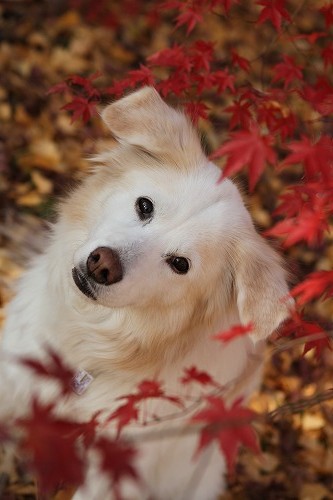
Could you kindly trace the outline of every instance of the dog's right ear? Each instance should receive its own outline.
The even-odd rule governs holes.
[[[254,330],[252,338],[257,340],[266,338],[290,316],[294,303],[293,299],[288,296],[287,276],[279,256],[268,244],[252,227],[246,235],[243,241],[237,244],[233,258],[235,288],[239,313],[242,324],[252,323]]]
[[[203,154],[198,136],[188,118],[182,113],[167,105],[153,87],[145,87],[109,105],[102,111],[101,116],[116,140],[120,143],[138,147],[154,154],[166,155],[173,150],[188,151],[191,147],[191,153],[197,153],[202,158]]]

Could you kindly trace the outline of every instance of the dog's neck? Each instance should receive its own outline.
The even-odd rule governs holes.
[[[93,374],[103,371],[131,373],[140,372],[155,374],[164,366],[174,363],[183,358],[202,339],[214,333],[221,328],[229,326],[232,318],[226,316],[223,326],[220,319],[212,318],[210,327],[204,326],[197,312],[198,308],[188,311],[179,307],[178,311],[167,309],[156,310],[156,305],[152,308],[134,308],[130,307],[115,309],[99,306],[82,297],[74,290],[64,290],[63,303],[58,306],[58,313],[53,312],[57,321],[63,323],[61,338],[51,340],[56,343],[55,348],[59,348],[67,358],[67,353],[71,353],[71,357],[67,360],[76,368],[82,368]],[[50,296],[50,305],[54,302]]]

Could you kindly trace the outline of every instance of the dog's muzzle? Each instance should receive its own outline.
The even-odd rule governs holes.
[[[89,298],[94,299],[92,300],[97,300],[96,288],[94,287],[93,282],[92,284],[86,275],[79,269],[79,268],[75,267],[72,270],[72,276],[75,283],[79,290],[85,295]]]
[[[89,254],[84,271],[82,267],[73,267],[72,272],[73,280],[82,293],[83,293],[88,297],[96,300],[97,296],[96,289],[98,285],[108,286],[116,283],[122,280],[123,276],[123,269],[119,254],[115,249],[104,247],[99,247]]]

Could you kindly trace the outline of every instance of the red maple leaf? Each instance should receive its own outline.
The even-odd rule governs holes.
[[[253,331],[253,327],[252,323],[247,324],[249,325],[237,325],[230,328],[229,330],[220,332],[212,337],[213,339],[218,340],[224,342],[228,342],[238,337],[243,336]]]
[[[288,220],[295,216],[295,223],[298,217],[302,218],[304,210],[320,214],[319,220],[321,224],[319,235],[327,228],[325,221],[332,212],[333,210],[332,202],[333,192],[333,181],[329,182],[306,182],[308,183],[288,187],[288,192],[280,196],[280,204],[274,211],[274,215],[284,215]]]
[[[63,106],[61,109],[67,110],[72,112],[72,116],[71,123],[81,118],[85,124],[92,116],[96,114],[96,100],[90,100],[86,98],[77,96],[73,98],[71,102]]]
[[[139,403],[140,403],[148,399],[153,399],[160,398],[177,405],[183,406],[180,397],[167,395],[161,385],[161,383],[155,380],[142,380],[137,386],[137,390],[131,394],[123,395],[118,398],[120,400],[125,400],[125,403],[112,412],[106,421],[109,422],[113,420],[117,420],[117,430],[118,436],[124,427],[133,421],[138,421],[139,415]]]
[[[324,77],[320,77],[315,84],[309,85],[304,85],[302,89],[298,91],[300,96],[312,106],[314,110],[323,116],[327,116],[333,113],[333,88],[330,82]]]
[[[30,369],[37,375],[41,377],[44,377],[58,381],[61,385],[62,395],[71,394],[73,393],[72,384],[75,373],[70,367],[66,365],[60,357],[51,347],[46,347],[46,352],[49,358],[44,363],[38,359],[25,357],[19,359],[20,364]]]
[[[235,76],[229,73],[229,72],[226,68],[225,70],[221,70],[215,71],[212,75],[214,78],[214,84],[216,85],[218,94],[219,93],[223,93],[228,89],[230,89],[233,94],[235,91]]]
[[[113,486],[116,494],[116,498],[120,498],[118,487],[121,480],[128,478],[138,481],[139,477],[134,464],[137,454],[136,449],[131,445],[118,439],[114,440],[104,437],[99,437],[94,446],[100,454],[101,459],[101,463],[100,463],[102,470],[110,476],[113,482]]]
[[[188,24],[187,34],[189,34],[198,22],[202,22],[203,16],[206,12],[213,12],[214,8],[222,6],[226,14],[228,14],[233,4],[238,4],[240,0],[197,0],[183,1],[171,0],[162,3],[161,8],[167,11],[175,9],[179,11],[180,13],[176,19],[181,19],[180,25]],[[178,22],[176,27],[178,27]]]
[[[256,413],[249,409],[241,406],[241,401],[237,400],[230,408],[226,407],[223,399],[219,397],[207,396],[206,398],[207,404],[206,408],[200,411],[191,418],[192,423],[202,423],[206,424],[201,431],[197,450],[197,454],[215,440],[217,441],[222,452],[226,458],[229,474],[233,471],[234,466],[239,445],[244,445],[251,449],[256,453],[260,452],[258,441],[254,430],[250,424],[256,417]]]
[[[289,218],[295,216],[303,208],[304,204],[304,200],[301,192],[296,185],[296,189],[288,186],[288,192],[284,193],[279,196],[279,203],[278,207],[273,211],[274,215],[284,215],[285,218]]]
[[[297,311],[293,311],[292,316],[283,326],[279,333],[279,337],[290,336],[297,338],[316,337],[313,339],[305,342],[303,352],[303,356],[313,348],[315,352],[315,357],[319,360],[324,349],[332,349],[332,344],[330,339],[321,326],[315,323],[304,320]]]
[[[115,81],[112,86],[107,87],[104,91],[107,94],[112,95],[118,98],[122,96],[126,90],[130,87],[130,82],[128,78],[119,81]]]
[[[312,141],[309,137],[303,135],[300,140],[292,142],[288,146],[288,148],[291,152],[286,158],[280,166],[281,167],[294,164],[303,163],[306,175],[308,180],[317,180],[320,174],[325,181],[332,179],[333,171],[333,142],[332,138],[326,135],[322,135],[316,142]]]
[[[156,380],[142,380],[138,385],[138,392],[134,396],[140,401],[145,399],[152,398],[160,398],[165,399],[174,403],[178,405],[181,404],[180,398],[176,396],[171,396],[167,395],[162,387],[161,383]]]
[[[216,85],[216,81],[215,77],[212,73],[208,72],[204,72],[206,73],[194,73],[192,77],[192,81],[196,83],[197,89],[197,93],[201,95],[204,90],[209,90]]]
[[[175,45],[171,48],[166,48],[159,51],[148,57],[147,60],[149,66],[155,66],[170,67],[181,68],[182,70],[189,71],[191,68],[191,63],[189,57],[185,52],[184,47],[180,45]]]
[[[67,80],[69,87],[76,88],[80,89],[85,95],[83,95],[91,100],[93,99],[98,100],[100,96],[100,92],[93,86],[93,81],[101,76],[101,72],[96,72],[88,78],[83,77],[79,75],[70,76]]]
[[[301,305],[303,305],[318,297],[326,298],[333,297],[333,271],[317,271],[319,272],[314,272],[307,276],[305,280],[293,288],[291,293],[293,297],[297,297],[297,302]]]
[[[229,129],[233,129],[239,126],[242,128],[248,129],[252,121],[252,116],[250,111],[251,103],[246,101],[235,100],[233,104],[225,108],[225,112],[232,114],[229,126]]]
[[[191,47],[189,52],[190,60],[194,71],[198,71],[203,70],[210,71],[210,63],[212,59],[213,55],[214,47],[214,42],[208,42],[204,40],[197,40]]]
[[[212,158],[215,158],[227,155],[228,159],[223,169],[222,178],[236,173],[246,166],[248,166],[249,174],[249,184],[250,190],[252,192],[260,176],[264,169],[266,161],[272,164],[276,162],[276,155],[272,147],[275,138],[270,134],[262,135],[258,126],[254,124],[248,131],[240,131],[231,134],[231,139],[225,143],[213,153]]]
[[[18,426],[24,431],[24,436],[21,444],[21,448],[27,456],[31,468],[38,476],[40,488],[43,493],[47,493],[54,492],[59,486],[77,486],[83,482],[85,465],[84,460],[79,453],[78,449],[77,441],[83,430],[82,426],[76,422],[59,418],[54,415],[53,411],[54,407],[52,404],[48,405],[44,405],[33,399],[32,404],[31,415],[23,419],[17,421]]]
[[[272,136],[276,136],[277,133],[280,134],[284,142],[287,137],[294,137],[295,132],[297,125],[297,119],[295,115],[285,103],[287,92],[281,90],[282,89],[277,89],[272,89],[270,93],[258,98],[255,95],[254,98],[247,97],[250,101],[250,105],[253,105],[252,110],[253,114],[256,114],[256,122],[264,125],[269,131]]]
[[[208,372],[198,370],[195,366],[192,366],[192,367],[184,369],[184,375],[180,380],[182,384],[186,385],[192,382],[196,382],[202,385],[211,385],[215,387],[219,387],[218,383],[214,381],[210,374],[206,373]]]
[[[296,64],[294,59],[289,56],[285,55],[282,57],[284,61],[277,64],[273,67],[274,76],[272,81],[274,82],[281,80],[283,81],[285,90],[293,81],[303,80],[302,67]]]
[[[239,4],[239,0],[211,0],[211,4],[212,8],[222,5],[224,9],[226,14],[228,14],[233,4],[235,5]]]
[[[257,5],[264,6],[257,21],[257,24],[261,24],[266,21],[270,21],[278,32],[282,31],[281,30],[281,25],[283,20],[291,23],[291,18],[288,12],[285,8],[285,0],[261,0],[256,2]]]
[[[273,135],[277,133],[281,135],[282,140],[284,141],[288,138],[294,136],[297,125],[297,119],[295,115],[290,110],[288,114],[280,113],[275,114],[271,114],[271,120],[267,124],[270,131]]]
[[[164,392],[161,386],[160,382],[159,382],[155,380],[143,380],[143,381],[139,383],[137,387],[138,389],[137,397],[140,399],[160,397],[163,396]]]
[[[188,36],[198,23],[202,22],[203,18],[202,13],[193,7],[192,7],[187,4],[183,5],[183,10],[176,18],[176,29],[180,27],[185,25],[187,27],[186,32]]]
[[[67,82],[61,82],[59,83],[54,85],[49,88],[47,92],[47,95],[49,95],[57,93],[62,93],[68,90],[69,87],[68,86]]]
[[[331,2],[330,2],[326,4],[326,5],[319,9],[319,12],[321,12],[325,19],[326,27],[328,30],[333,23],[333,3]]]
[[[155,380],[144,380],[138,384],[137,388],[138,390],[135,396],[138,400],[144,400],[150,398],[161,398],[169,401],[173,403],[178,405],[182,405],[180,398],[176,396],[167,395],[162,387],[161,383]]]
[[[188,73],[180,70],[176,71],[166,79],[159,82],[156,87],[159,90],[163,97],[165,97],[171,93],[173,93],[177,96],[181,96],[187,90],[188,90],[191,85],[191,81]]]
[[[322,49],[321,54],[322,57],[324,61],[325,70],[329,65],[333,65],[333,43],[331,43]]]
[[[129,87],[133,87],[139,84],[142,85],[154,86],[155,82],[155,78],[151,70],[146,66],[142,64],[140,64],[140,68],[136,70],[133,70],[128,72],[128,85]]]
[[[196,126],[197,122],[198,124],[199,118],[207,119],[208,117],[208,112],[209,108],[204,103],[200,102],[189,102],[184,105],[185,112],[191,119],[191,120]]]
[[[283,243],[284,247],[289,247],[301,241],[304,241],[310,245],[317,245],[323,240],[323,234],[328,228],[327,216],[325,212],[318,207],[303,207],[301,211],[297,217],[286,219],[277,223],[270,229],[264,232],[265,236],[282,237],[286,238]]]
[[[249,60],[241,56],[233,49],[231,50],[232,64],[234,66],[238,66],[246,72],[248,72],[250,68],[250,64]]]
[[[131,398],[127,397],[127,401],[113,412],[111,414],[106,421],[109,422],[116,419],[117,423],[117,436],[119,436],[123,428],[133,421],[138,421],[139,416],[139,412],[138,405],[139,401],[132,397]]]

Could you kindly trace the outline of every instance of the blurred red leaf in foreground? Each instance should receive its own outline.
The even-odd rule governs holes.
[[[114,440],[104,437],[100,437],[95,444],[95,448],[101,453],[101,469],[105,472],[112,478],[114,490],[116,494],[116,498],[121,498],[118,489],[120,481],[124,478],[130,478],[138,482],[139,478],[134,465],[134,461],[137,453],[134,447],[126,443],[119,440]]]
[[[119,398],[121,400],[125,400],[125,403],[112,412],[108,418],[107,422],[114,420],[117,422],[117,430],[118,436],[123,428],[131,422],[134,421],[138,421],[139,415],[139,404],[143,401],[149,399],[154,399],[158,398],[163,399],[179,406],[183,406],[181,398],[175,396],[167,395],[162,387],[161,383],[155,380],[142,380],[137,387],[137,391],[130,394],[124,395]]]
[[[75,376],[75,372],[71,368],[66,365],[62,359],[52,348],[48,347],[46,351],[48,358],[43,362],[34,358],[20,358],[19,361],[22,365],[30,369],[37,375],[58,381],[61,385],[61,390],[63,395],[70,394],[73,392],[72,385],[73,377]]]
[[[186,369],[184,369],[184,375],[180,380],[182,384],[186,385],[192,382],[195,382],[205,386],[205,385],[218,386],[220,385],[212,379],[214,378],[212,378],[207,372],[198,370],[195,366]]]
[[[38,476],[40,486],[42,493],[51,493],[61,486],[75,486],[83,483],[84,473],[84,460],[80,455],[78,451],[77,440],[82,432],[82,427],[78,423],[56,417],[53,411],[54,404],[45,405],[41,404],[37,400],[33,400],[32,404],[31,415],[23,419],[18,420],[18,425],[24,432],[24,436],[21,448],[26,454],[28,462],[33,470]]]
[[[228,330],[227,331],[223,331],[217,334],[212,337],[213,339],[222,341],[223,342],[228,342],[240,336],[242,336],[249,333],[253,330],[253,326],[250,322],[248,325],[238,325],[234,326]]]
[[[201,431],[198,444],[197,453],[201,451],[213,441],[216,440],[223,454],[225,455],[229,473],[233,471],[235,461],[239,445],[244,445],[251,449],[257,454],[260,450],[258,441],[254,430],[251,426],[252,420],[256,417],[256,413],[249,409],[242,406],[240,400],[235,401],[230,408],[227,408],[222,398],[218,397],[206,396],[207,406],[192,417],[191,423],[202,423],[206,424]]]

